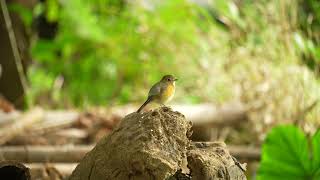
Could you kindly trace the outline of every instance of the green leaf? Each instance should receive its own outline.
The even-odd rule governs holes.
[[[31,50],[31,54],[32,54],[34,59],[38,60],[40,62],[54,62],[56,58],[57,55],[56,55],[58,47],[57,46],[55,43],[47,40],[38,40],[33,46]]]
[[[22,20],[26,26],[31,26],[32,22],[32,18],[33,18],[32,14],[32,10],[28,9],[28,8],[23,6],[23,5],[16,3],[12,3],[8,5],[9,11],[15,12],[18,13]]]
[[[313,158],[312,165],[313,169],[312,172],[314,179],[320,179],[320,130],[318,130],[316,134],[313,136],[312,141],[312,154],[313,152],[312,160]]]
[[[59,5],[57,0],[47,0],[46,3],[47,11],[46,15],[49,22],[54,22],[58,20],[59,12]]]
[[[308,143],[307,139],[302,131],[295,127],[291,125],[284,126],[280,126],[272,129],[273,130],[269,133],[263,146],[262,158],[261,165],[259,169],[258,179],[262,180],[293,179],[300,180],[309,179],[311,172],[311,167],[309,155]]]

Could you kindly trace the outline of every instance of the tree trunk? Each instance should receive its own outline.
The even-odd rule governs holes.
[[[30,61],[29,50],[29,44],[27,35],[25,29],[24,25],[20,18],[17,14],[13,13],[9,13],[7,6],[7,2],[4,0],[0,0],[0,53],[1,57],[0,64],[2,71],[0,75],[0,93],[7,99],[14,104],[19,108],[23,108],[24,104],[24,98],[26,87],[25,69],[28,61]]]

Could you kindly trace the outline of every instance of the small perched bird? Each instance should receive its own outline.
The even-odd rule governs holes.
[[[179,80],[177,79],[171,75],[165,75],[160,81],[153,85],[149,91],[147,100],[144,103],[137,111],[139,113],[145,106],[151,102],[155,102],[160,104],[164,106],[164,102],[165,103],[169,101],[173,98],[175,91],[175,81]]]

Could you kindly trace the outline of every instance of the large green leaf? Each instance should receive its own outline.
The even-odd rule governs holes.
[[[312,141],[312,151],[313,155],[312,166],[313,167],[312,172],[314,178],[313,178],[314,180],[319,179],[320,179],[320,130],[318,130],[318,132],[313,136]]]
[[[262,159],[258,174],[258,179],[263,180],[274,180],[281,179],[300,180],[311,179],[312,176],[310,158],[309,154],[308,141],[303,132],[297,128],[290,125],[281,126],[271,129],[273,130],[269,133],[263,146]]]

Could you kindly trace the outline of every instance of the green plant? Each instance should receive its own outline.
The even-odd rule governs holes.
[[[126,3],[125,1],[103,0],[86,1],[82,0],[71,0],[61,3],[59,12],[46,13],[58,18],[59,28],[57,36],[52,40],[39,39],[35,41],[31,52],[35,61],[32,70],[27,74],[31,83],[30,94],[35,95],[30,99],[40,99],[42,94],[51,94],[56,79],[62,77],[63,83],[58,101],[64,100],[76,105],[81,106],[88,104],[101,104],[122,103],[144,98],[145,92],[140,91],[142,87],[136,84],[151,84],[158,80],[163,74],[175,72],[179,73],[180,64],[187,64],[189,69],[196,69],[196,60],[199,56],[201,51],[202,35],[208,27],[205,12],[201,11],[197,6],[184,0],[167,1],[159,3],[152,9],[145,8],[140,5]],[[45,82],[39,81],[39,77],[46,73],[49,80]],[[41,8],[54,10],[59,8]]]
[[[306,137],[304,133],[298,128],[294,126],[290,125],[284,125],[282,126],[274,127],[268,135],[263,145],[262,156],[261,164],[258,173],[258,180],[280,180],[284,179],[297,180],[313,180],[320,179],[320,130],[310,139]]]
[[[64,107],[68,105],[79,107],[86,105],[108,105],[140,102],[145,99],[147,89],[164,74],[173,74],[180,78],[174,101],[176,103],[189,103],[210,102],[221,104],[229,100],[241,101],[249,107],[249,115],[253,129],[242,137],[257,137],[259,143],[270,128],[286,120],[290,122],[300,118],[315,126],[319,124],[320,112],[320,104],[304,113],[308,106],[320,98],[319,90],[320,82],[312,67],[307,68],[302,58],[304,53],[314,62],[314,57],[318,57],[318,44],[305,33],[311,31],[314,36],[319,33],[315,28],[308,29],[310,24],[306,23],[304,28],[300,28],[300,23],[297,19],[304,10],[300,8],[300,1],[282,0],[243,1],[229,0],[217,0],[209,4],[210,13],[187,0],[166,0],[152,3],[146,6],[121,0],[74,0],[64,1],[50,0],[50,3],[40,5],[35,8],[33,14],[44,14],[48,20],[57,22],[59,26],[55,39],[34,39],[32,51],[33,62],[28,71],[28,78],[30,83],[29,96],[34,103],[51,107]],[[316,5],[308,14],[318,13]],[[30,13],[20,13],[30,20]],[[252,143],[252,139],[246,138],[246,143]],[[235,137],[231,141],[240,142]],[[302,22],[307,22],[304,15]],[[315,26],[318,21],[311,21]]]
[[[298,50],[300,50],[303,56],[302,58],[303,62],[319,76],[320,76],[320,10],[319,12],[320,5],[320,1],[314,0],[299,0],[299,12],[300,12],[298,20],[299,20],[299,26],[301,30],[296,35],[296,42],[298,46]]]

